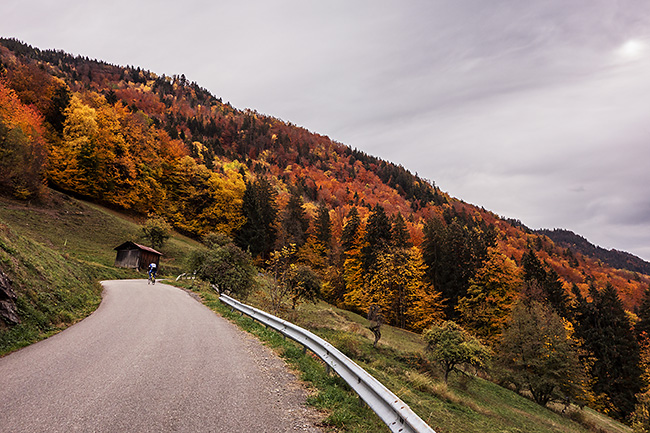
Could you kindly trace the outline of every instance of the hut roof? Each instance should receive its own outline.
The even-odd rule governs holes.
[[[131,241],[128,241],[114,248],[114,250],[133,249],[138,249],[150,252],[160,256],[164,255],[163,254],[150,247],[144,246]]]

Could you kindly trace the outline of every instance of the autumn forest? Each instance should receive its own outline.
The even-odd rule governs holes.
[[[117,66],[52,50],[42,51],[12,39],[0,39],[0,193],[18,200],[47,202],[50,188],[77,196],[141,218],[160,217],[178,232],[202,241],[217,233],[228,238],[259,267],[272,271],[281,261],[310,274],[314,296],[362,315],[379,310],[383,322],[431,336],[434,328],[461,326],[503,369],[496,381],[517,390],[525,390],[540,404],[565,397],[631,423],[638,416],[637,403],[650,401],[650,280],[646,263],[631,256],[596,255],[575,246],[577,235],[569,236],[565,231],[541,232],[456,198],[406,168],[372,156],[282,120],[250,110],[238,110],[182,75],[169,77],[138,68]]]

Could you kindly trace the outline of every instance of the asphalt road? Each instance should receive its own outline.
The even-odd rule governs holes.
[[[257,341],[195,300],[184,291],[164,284],[147,285],[147,280],[105,281],[104,299],[98,310],[86,319],[61,333],[0,359],[0,431],[5,432],[317,432],[318,415],[304,405],[306,394],[280,359]]]

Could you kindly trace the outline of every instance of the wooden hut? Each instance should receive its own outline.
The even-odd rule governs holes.
[[[131,241],[127,241],[113,249],[117,251],[115,262],[115,267],[132,268],[142,270],[146,270],[150,263],[155,263],[159,268],[159,261],[162,254],[154,249],[135,243]]]

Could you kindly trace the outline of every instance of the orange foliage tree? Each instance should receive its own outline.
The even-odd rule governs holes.
[[[43,136],[44,132],[41,116],[32,108],[21,103],[13,90],[0,81],[0,187],[8,194],[19,199],[40,198],[45,195],[44,170],[46,162],[46,148]]]

